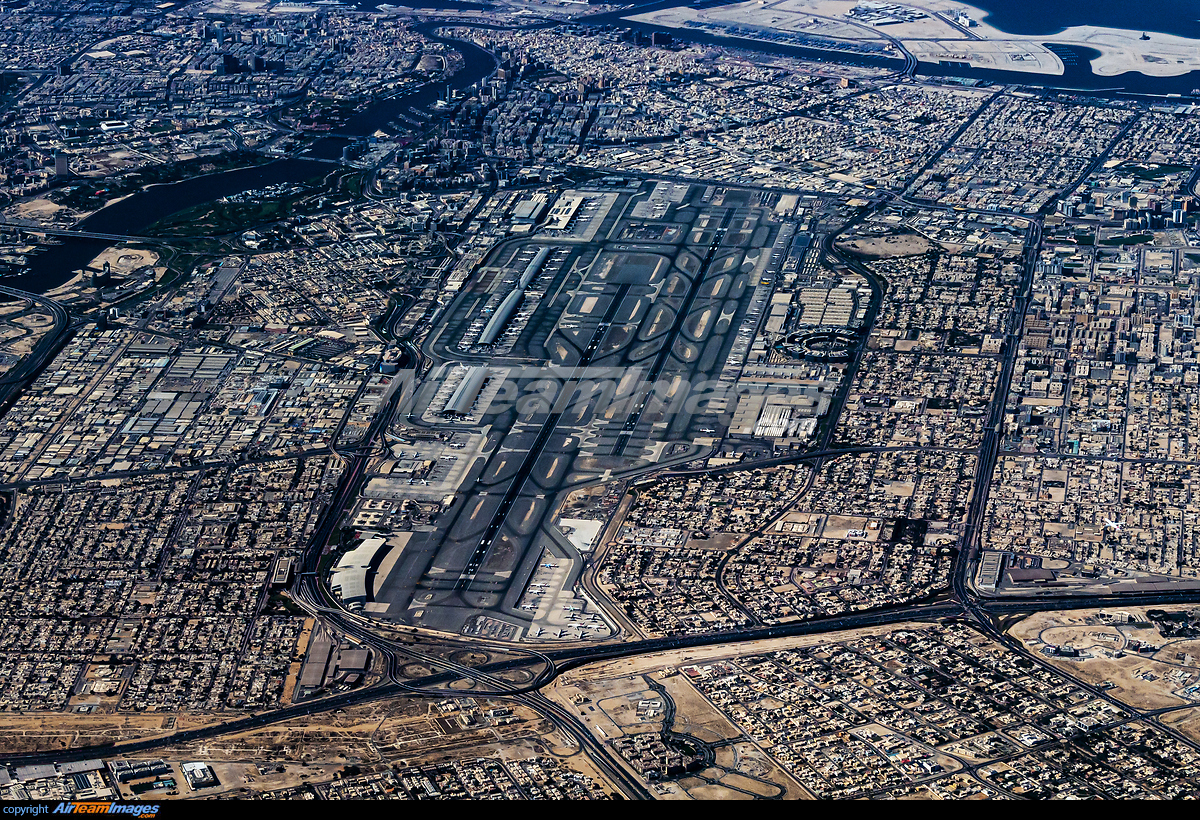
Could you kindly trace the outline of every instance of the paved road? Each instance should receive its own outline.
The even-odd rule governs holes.
[[[57,353],[68,334],[70,318],[66,311],[55,301],[41,295],[5,286],[0,286],[0,293],[31,301],[47,310],[53,318],[53,325],[34,346],[31,351],[0,380],[0,411],[6,409],[19,393],[32,379]]]
[[[209,739],[373,701],[398,697],[443,697],[447,692],[466,693],[449,686],[467,679],[477,687],[466,692],[510,697],[543,715],[584,747],[599,767],[631,797],[649,797],[646,791],[569,710],[547,699],[538,690],[566,670],[602,660],[640,656],[670,650],[719,646],[737,647],[755,641],[917,621],[969,619],[993,639],[1042,666],[1047,666],[1003,631],[1001,618],[1041,611],[1079,609],[1118,605],[1159,605],[1200,602],[1200,591],[1057,597],[1031,595],[987,601],[975,595],[969,583],[973,555],[978,549],[988,490],[1001,443],[1000,426],[1029,296],[1030,280],[1041,237],[1040,222],[1026,215],[1032,225],[1025,252],[1025,276],[1016,301],[980,457],[962,551],[956,560],[950,592],[921,602],[788,624],[750,627],[730,631],[595,645],[568,646],[543,652],[498,647],[484,642],[426,636],[405,640],[393,637],[398,631],[341,609],[317,576],[320,557],[335,527],[361,487],[369,451],[396,411],[396,396],[378,416],[360,445],[342,452],[348,467],[334,500],[303,557],[294,595],[300,604],[335,629],[374,648],[386,661],[387,681],[374,686],[228,721],[217,725],[114,746],[109,744],[7,758],[8,763],[62,762],[108,755],[144,753],[180,743]],[[56,326],[0,384],[6,401],[50,358],[69,328],[69,316],[53,300],[0,286],[0,292],[37,301],[53,313]],[[814,452],[695,473],[708,473],[793,461],[817,461],[840,454],[897,449],[884,447],[830,448],[832,425]],[[446,647],[481,648],[497,659],[472,667],[446,658]],[[131,237],[8,226],[57,235],[121,240]],[[895,203],[946,211],[950,207],[918,202],[882,192]],[[406,678],[404,669],[416,663],[426,664],[431,673],[419,679]],[[854,267],[855,261],[840,254],[827,237],[824,250]],[[905,74],[915,71],[916,59],[906,52]],[[525,464],[531,465],[540,448],[536,441]],[[510,493],[519,494],[523,476],[511,484]],[[597,337],[580,363],[582,367],[599,341]],[[484,552],[496,530],[491,528],[482,545]],[[1096,697],[1112,700],[1106,694],[1085,685]],[[1139,717],[1156,720],[1163,709]],[[872,279],[880,297],[885,284]],[[542,432],[555,428],[549,418]],[[1104,160],[1102,156],[1089,166],[1089,171]],[[959,133],[973,122],[978,110]],[[501,523],[507,509],[497,515]]]

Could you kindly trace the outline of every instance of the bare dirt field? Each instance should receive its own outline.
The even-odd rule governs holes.
[[[1187,704],[1192,701],[1176,693],[1200,679],[1200,641],[1179,642],[1165,640],[1154,627],[1145,623],[1113,624],[1102,622],[1100,612],[1114,612],[1110,609],[1039,613],[1026,618],[1011,629],[1011,634],[1043,659],[1091,685],[1102,687],[1115,697],[1135,709],[1157,709]],[[1062,657],[1042,651],[1048,646],[1071,647],[1080,652],[1081,657]],[[1124,607],[1119,611],[1144,619],[1144,608]],[[1139,644],[1151,647],[1153,652],[1136,651]],[[1182,607],[1160,607],[1168,611]],[[1189,658],[1194,666],[1183,663]]]
[[[839,248],[867,258],[875,259],[921,255],[936,247],[934,243],[919,234],[907,233],[876,237],[866,237],[837,242]]]
[[[6,753],[15,754],[62,750],[83,746],[114,742],[124,742],[166,734],[179,730],[196,728],[227,720],[230,716],[191,714],[174,716],[160,713],[140,714],[18,714],[0,714],[0,747]]]

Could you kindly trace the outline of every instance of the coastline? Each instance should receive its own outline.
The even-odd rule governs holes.
[[[845,15],[859,3],[855,0],[752,0],[697,7],[681,2],[672,6],[656,5],[601,16],[620,19],[619,25],[666,31],[683,40],[702,42],[723,41],[734,48],[763,43],[764,50],[787,49],[787,43],[824,39],[828,43],[847,43],[876,49],[879,57],[901,45],[921,62],[917,73],[932,76],[958,76],[1019,84],[1085,90],[1118,90],[1145,95],[1186,94],[1200,86],[1200,41],[1154,30],[1146,32],[1091,25],[1065,27],[1056,34],[1012,34],[987,23],[989,12],[972,4],[947,0],[916,0],[904,6],[918,10],[924,17],[871,27]],[[1075,57],[1090,49],[1085,65],[1065,65],[1060,55],[1064,47]],[[829,59],[855,61],[857,55],[837,48],[828,48]]]
[[[1008,35],[1041,38],[1056,38],[1071,28],[1085,26],[1172,35],[1200,42],[1200,13],[1188,18],[1189,9],[1179,0],[1144,0],[1136,5],[1136,13],[1127,11],[1133,4],[1112,0],[1094,0],[1085,6],[1071,0],[1054,0],[1059,7],[1048,13],[1068,18],[1055,28],[1043,27],[1048,15],[1045,0],[963,0],[959,5],[973,5],[980,13],[980,21]]]

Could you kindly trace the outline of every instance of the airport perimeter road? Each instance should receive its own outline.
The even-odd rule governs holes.
[[[599,661],[648,655],[677,649],[725,646],[734,654],[761,640],[813,634],[834,634],[847,630],[912,622],[932,622],[973,617],[958,603],[942,600],[801,622],[732,631],[558,649],[544,653],[554,664],[555,674]],[[513,659],[464,672],[459,669],[436,673],[421,682],[421,687],[390,682],[209,726],[131,742],[88,746],[59,751],[9,756],[2,761],[11,765],[75,761],[116,754],[137,754],[166,748],[173,745],[236,734],[306,716],[334,711],[358,704],[398,697],[445,697],[446,691],[440,687],[468,674],[474,678],[495,680],[495,675],[528,665],[531,659]],[[1050,610],[1088,609],[1116,605],[1150,606],[1177,603],[1200,603],[1200,592],[1137,595],[981,602],[978,609],[989,618]],[[541,688],[549,681],[544,679],[527,686],[515,686],[503,696],[518,698]],[[433,657],[415,650],[403,649],[417,657]],[[556,718],[566,723],[568,715],[555,711]],[[533,698],[528,705],[536,709],[540,701]],[[434,660],[449,667],[444,660]]]

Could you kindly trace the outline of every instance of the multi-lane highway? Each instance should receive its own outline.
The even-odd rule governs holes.
[[[564,671],[601,660],[641,656],[675,649],[726,646],[732,651],[762,640],[908,622],[968,618],[996,639],[1022,652],[998,625],[1001,619],[1030,612],[1115,605],[1149,605],[1200,601],[1200,592],[1155,593],[1130,596],[1052,598],[1034,595],[991,602],[975,596],[968,583],[991,474],[999,446],[998,430],[1029,293],[1029,279],[1040,243],[1040,230],[1035,220],[1026,247],[1026,275],[1012,313],[1003,366],[993,402],[962,549],[956,560],[951,591],[925,601],[827,618],[696,635],[564,647],[543,651],[531,651],[492,643],[401,628],[345,611],[329,592],[318,575],[319,562],[332,531],[361,489],[370,453],[391,422],[400,394],[393,395],[358,446],[340,453],[348,461],[343,479],[305,554],[292,595],[298,603],[335,630],[372,649],[383,659],[386,679],[372,686],[207,727],[120,745],[121,754],[146,752],[176,744],[243,732],[317,713],[387,698],[472,694],[510,698],[541,714],[586,749],[602,771],[630,797],[647,797],[645,789],[568,709],[541,695],[539,690]],[[561,419],[553,412],[546,416],[507,492],[478,545],[485,555],[520,494],[533,466]],[[590,364],[609,332],[625,294],[618,292],[582,347],[575,371]],[[22,763],[72,760],[116,752],[113,746],[91,746],[63,752],[15,757],[8,762]],[[830,448],[827,443],[813,452],[788,458],[817,461],[848,452],[889,448]],[[692,297],[724,235],[716,235],[687,290]],[[474,648],[484,660],[469,664],[455,659],[457,651]],[[55,312],[57,332],[66,327],[66,313]],[[685,296],[679,313],[686,316],[691,300]],[[882,293],[883,283],[874,282],[878,295]],[[837,254],[828,241],[823,250]]]
[[[4,411],[35,375],[57,354],[68,334],[70,320],[66,311],[54,300],[41,295],[5,286],[0,286],[0,293],[10,296],[31,301],[46,310],[53,318],[53,326],[42,335],[28,354],[0,379],[0,412]]]
[[[692,648],[727,647],[732,654],[760,641],[909,622],[967,619],[995,640],[1037,664],[1047,665],[1006,634],[1003,620],[1033,612],[1127,605],[1145,606],[1200,602],[1200,590],[1099,596],[1053,596],[1034,594],[992,600],[979,597],[969,583],[986,510],[988,491],[1002,442],[1001,425],[1031,291],[1031,279],[1041,242],[1040,218],[1026,216],[1030,226],[1023,257],[1024,275],[1010,313],[1001,366],[981,447],[973,490],[949,590],[920,602],[786,624],[765,625],[687,636],[568,645],[539,650],[386,624],[344,609],[318,574],[329,538],[362,489],[372,453],[393,421],[402,394],[394,392],[359,443],[336,454],[345,461],[344,477],[303,556],[292,596],[305,610],[348,639],[371,648],[383,661],[384,679],[368,687],[204,727],[133,742],[10,757],[8,763],[60,762],[115,754],[136,754],[247,731],[310,715],[389,698],[473,695],[512,699],[541,715],[572,738],[628,797],[648,798],[646,789],[569,709],[545,697],[540,691],[564,671],[595,662]],[[470,589],[521,501],[537,497],[546,488],[529,484],[542,458],[563,433],[564,411],[554,408],[530,415],[511,452],[520,453],[516,468],[503,474],[503,486],[452,586],[457,594]],[[656,384],[684,332],[698,297],[726,243],[733,210],[723,211],[704,244],[693,246],[695,265],[673,297],[675,308],[656,347],[639,361],[648,368],[645,383]],[[615,328],[640,310],[630,299],[633,283],[604,282],[592,292],[609,299],[576,336],[576,358],[560,384],[567,393],[585,368],[621,349],[608,344]],[[0,286],[0,292],[37,302],[54,316],[54,327],[0,384],[5,402],[49,360],[69,329],[69,317],[53,300]],[[812,451],[754,463],[757,468],[802,460],[818,465],[828,458],[851,453],[923,448],[831,446],[833,425],[845,400],[863,347],[860,343],[831,409],[831,420]],[[644,425],[645,397],[608,430],[607,454],[619,458]],[[866,323],[869,328],[887,286],[868,269],[836,249],[831,235],[823,237],[821,251],[871,280],[873,296]],[[943,206],[914,202],[880,193],[880,201],[944,210]],[[621,477],[634,474],[644,466],[611,472]],[[422,364],[429,349],[409,353]],[[1085,685],[1097,698],[1112,699],[1106,694]],[[743,463],[717,470],[748,469]],[[562,333],[558,319],[546,323]],[[467,649],[476,661],[461,660]]]

